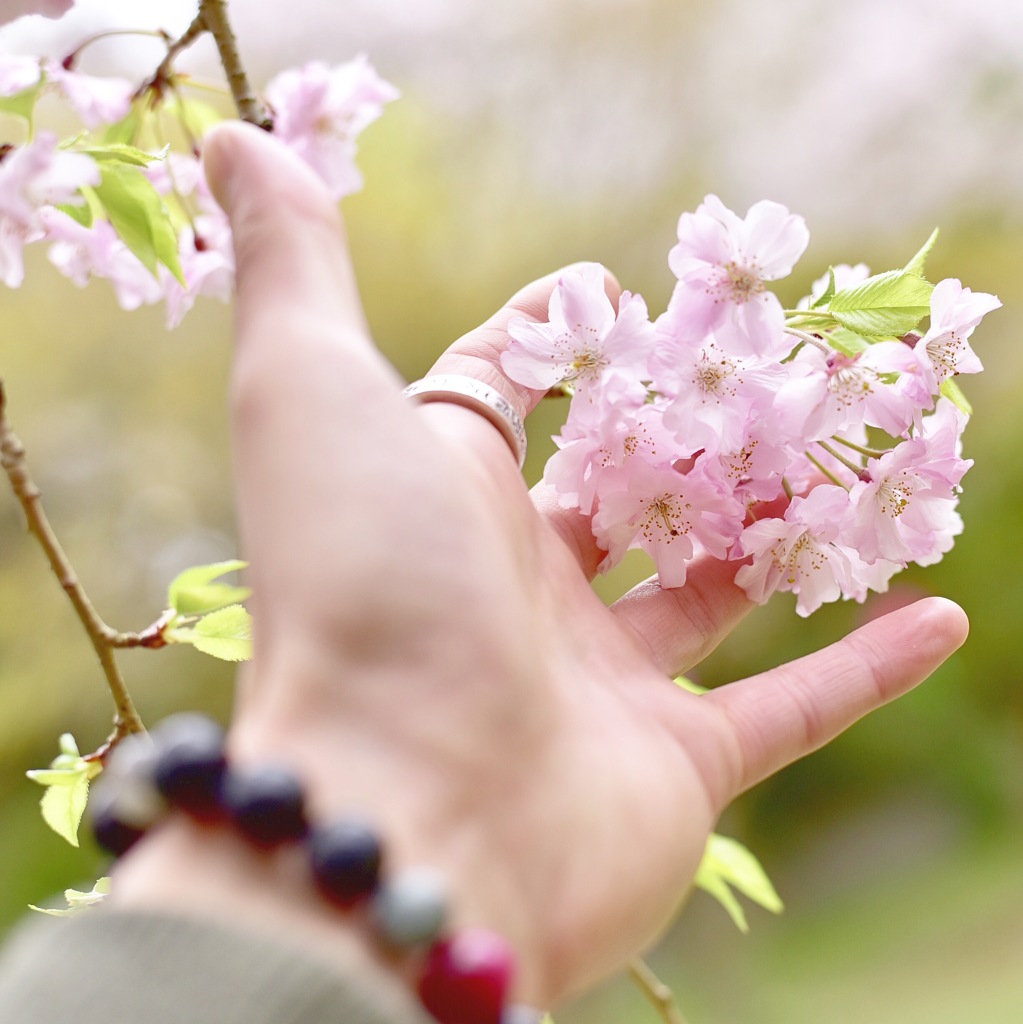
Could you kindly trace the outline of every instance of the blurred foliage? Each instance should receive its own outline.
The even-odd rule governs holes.
[[[751,912],[753,938],[741,939],[707,898],[698,894],[654,963],[679,990],[693,1024],[790,1024],[855,1021],[1017,1021],[1023,1001],[1020,960],[1019,824],[1023,813],[1023,688],[1020,683],[1023,582],[1017,537],[1023,468],[1017,454],[1023,320],[1019,225],[976,188],[959,204],[925,211],[943,230],[928,267],[932,280],[951,275],[1004,300],[974,338],[988,372],[964,383],[977,414],[966,435],[966,455],[975,459],[961,504],[967,531],[941,565],[901,575],[889,594],[858,605],[829,606],[808,621],[796,619],[790,594],[751,614],[726,645],[690,674],[704,686],[720,685],[814,650],[870,616],[923,593],[944,593],[963,603],[972,620],[971,640],[928,684],[852,729],[838,741],[744,796],[721,825],[759,855],[789,908],[779,921]],[[0,370],[9,394],[11,421],[23,441],[52,519],[101,615],[121,629],[143,628],[160,612],[168,581],[185,566],[236,557],[224,399],[230,356],[230,312],[206,302],[169,335],[158,310],[121,313],[104,282],[78,292],[34,252],[24,289],[1,294]],[[493,312],[519,285],[569,261],[602,260],[658,313],[672,285],[665,260],[678,214],[715,187],[713,151],[695,150],[675,171],[625,189],[618,180],[580,190],[543,187],[543,175],[525,173],[531,155],[505,127],[476,110],[458,133],[421,93],[410,90],[366,136],[360,161],[369,185],[344,208],[369,320],[381,348],[409,380],[422,375],[445,345]],[[73,851],[47,830],[38,813],[39,792],[23,771],[49,763],[57,735],[72,730],[86,751],[108,733],[111,709],[92,651],[10,497],[0,497],[0,929],[53,891],[89,887],[104,866],[94,850]],[[233,670],[189,649],[125,652],[120,659],[144,719],[195,705],[227,718]],[[909,216],[866,231],[857,210],[836,193],[827,233],[810,223],[812,247],[781,292],[791,302],[832,262],[864,260],[878,270],[903,264],[933,224]],[[528,478],[537,479],[566,405],[550,400],[532,417]],[[629,994],[612,985],[565,1019],[644,1019]],[[596,586],[609,601],[650,571],[637,555]],[[628,50],[636,74],[658,79],[657,63]],[[666,44],[653,56],[674,59]]]

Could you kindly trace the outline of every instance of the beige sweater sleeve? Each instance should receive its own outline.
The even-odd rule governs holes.
[[[43,918],[28,920],[17,929],[0,954],[0,1020],[5,1024],[433,1024],[411,995],[386,976],[354,972],[349,976],[281,942],[190,919],[153,914],[111,912],[97,908],[65,920]]]

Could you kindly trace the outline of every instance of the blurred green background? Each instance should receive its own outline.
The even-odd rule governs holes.
[[[1023,15],[1014,0],[854,0],[834,6],[803,0],[547,0],[503,5],[482,0],[293,0],[284,6],[235,0],[239,38],[256,80],[310,59],[342,60],[363,49],[405,94],[364,137],[360,159],[368,188],[344,204],[366,308],[379,345],[409,379],[420,376],[449,341],[487,316],[520,284],[572,259],[602,260],[659,313],[671,289],[666,260],[678,216],[712,190],[739,212],[760,198],[777,199],[808,218],[812,245],[781,293],[791,302],[832,262],[866,260],[876,271],[903,264],[937,223],[943,232],[928,269],[1004,300],[973,340],[988,372],[963,384],[978,413],[966,434],[965,534],[940,566],[901,575],[888,595],[798,620],[788,595],[759,610],[694,675],[713,686],[819,647],[886,606],[928,592],[958,599],[973,620],[970,642],[926,685],[742,798],[720,825],[757,851],[788,905],[780,919],[752,909],[752,935],[743,938],[709,899],[697,893],[651,960],[676,991],[691,1024],[793,1024],[862,1022],[1015,1024],[1023,1018],[1023,690],[1021,686],[1020,437],[1023,180]],[[26,286],[0,295],[0,377],[51,517],[100,613],[119,628],[142,628],[161,610],[166,583],[181,567],[236,555],[223,395],[230,354],[230,310],[205,301],[171,334],[158,310],[121,313],[103,281],[78,291],[31,251]],[[93,848],[74,851],[43,826],[26,769],[46,765],[66,729],[88,750],[105,738],[111,715],[101,676],[83,634],[9,497],[0,498],[0,930],[57,890],[94,879],[102,864]],[[232,670],[190,650],[125,653],[121,662],[146,720],[192,705],[228,714]],[[96,28],[134,26],[182,31],[194,12],[186,0],[134,4],[87,0],[59,24],[31,18],[0,31],[0,49],[61,55]],[[560,1013],[559,1022],[652,1022],[653,1011],[620,979]],[[111,42],[92,51],[86,68],[141,77],[159,58],[152,42]],[[537,478],[565,408],[553,401],[532,418],[529,479]],[[608,600],[647,572],[638,557],[599,585]],[[205,78],[217,77],[210,52],[201,46],[183,62]]]

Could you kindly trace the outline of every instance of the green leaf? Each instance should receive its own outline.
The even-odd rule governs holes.
[[[244,607],[236,604],[213,612],[200,619],[193,627],[183,627],[168,629],[163,635],[168,642],[192,644],[197,650],[225,661],[238,661],[249,660],[252,655],[252,630],[251,617]]]
[[[836,292],[836,281],[833,267],[829,267],[829,277],[828,284],[823,294],[815,301],[811,305],[811,309],[826,307]]]
[[[88,800],[89,782],[103,770],[99,761],[87,761],[80,756],[74,737],[68,732],[60,737],[59,744],[61,752],[51,763],[49,769],[31,770],[25,773],[30,779],[47,788],[41,800],[42,816],[51,829],[74,846],[78,846],[77,832]]]
[[[137,137],[140,123],[140,103],[136,101],[127,115],[121,120],[106,127],[102,137],[105,145],[115,145],[119,144],[128,145],[132,144]]]
[[[904,271],[890,271],[872,277],[858,284],[836,292],[829,305],[829,311],[836,321],[853,332],[869,340],[900,337],[917,327],[930,310],[930,297],[934,287],[920,276]]]
[[[693,682],[683,675],[675,677],[674,681],[679,687],[697,695],[701,695],[708,692],[707,688],[701,686]]]
[[[0,112],[10,114],[31,122],[33,118],[35,106],[43,85],[42,78],[38,83],[19,93],[4,97],[0,97]]]
[[[99,903],[110,893],[110,877],[104,876],[97,880],[92,890],[87,892],[73,889],[65,889],[64,896],[69,907],[63,909],[45,908],[30,904],[29,909],[52,916],[63,917],[71,916]]]
[[[223,115],[212,105],[204,101],[193,98],[186,98],[180,95],[168,99],[164,106],[165,110],[178,116],[192,134],[201,138],[213,127],[224,120]]]
[[[118,142],[114,142],[98,146],[84,148],[80,151],[90,156],[99,163],[108,162],[123,164],[130,166],[144,167],[155,161],[164,160],[170,147],[165,147],[161,153],[155,154],[149,153],[129,144]]]
[[[718,900],[741,931],[748,932],[748,924],[743,908],[729,886],[734,888],[761,906],[775,913],[780,913],[784,905],[756,857],[744,846],[736,840],[714,833],[709,837],[704,855],[696,875],[695,884]]]
[[[973,416],[973,409],[971,404],[968,400],[956,381],[951,376],[944,380],[940,386],[940,393],[951,401],[963,412],[968,416]]]
[[[59,204],[57,208],[80,224],[86,228],[91,228],[94,220],[93,210],[91,204],[87,202],[79,205],[63,204]]]
[[[830,346],[845,355],[853,357],[861,353],[870,347],[870,341],[844,327],[839,327],[827,333],[826,339]]]
[[[932,232],[928,239],[920,249],[905,266],[904,271],[920,277],[924,277],[925,265],[926,260],[934,246],[937,240],[940,230],[936,227]]]
[[[252,593],[248,588],[212,582],[222,575],[245,568],[247,563],[240,560],[231,560],[186,569],[173,580],[168,589],[168,606],[180,615],[201,615],[243,601]]]
[[[95,194],[104,208],[111,223],[124,243],[155,276],[158,264],[162,263],[183,285],[184,281],[179,261],[177,236],[168,209],[156,189],[138,166],[110,161],[103,161],[99,164],[101,171],[101,184],[95,187]]]

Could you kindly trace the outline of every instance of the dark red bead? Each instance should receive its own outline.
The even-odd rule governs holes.
[[[325,897],[342,907],[348,907],[370,896],[378,886],[382,859],[382,850],[377,834],[363,822],[353,819],[345,819],[311,829],[306,841],[312,872],[318,886]]]
[[[243,768],[229,768],[222,781],[221,796],[223,805],[239,830],[250,840],[260,846],[270,847],[285,842],[301,839],[307,832],[302,786],[298,778],[289,770],[273,764]]]
[[[101,808],[91,808],[90,817],[93,834],[97,844],[104,850],[115,857],[120,857],[130,849],[145,833],[144,829],[128,823],[117,817],[112,805]]]
[[[154,781],[158,789],[169,802],[203,821],[220,817],[220,789],[226,766],[223,729],[212,720],[198,714],[180,714],[164,720],[153,730],[152,737],[157,751],[154,767]]]
[[[514,972],[514,955],[505,939],[499,934],[481,928],[470,928],[457,933],[431,946],[418,989],[424,1007],[442,1024],[500,1024],[503,1009]]]

